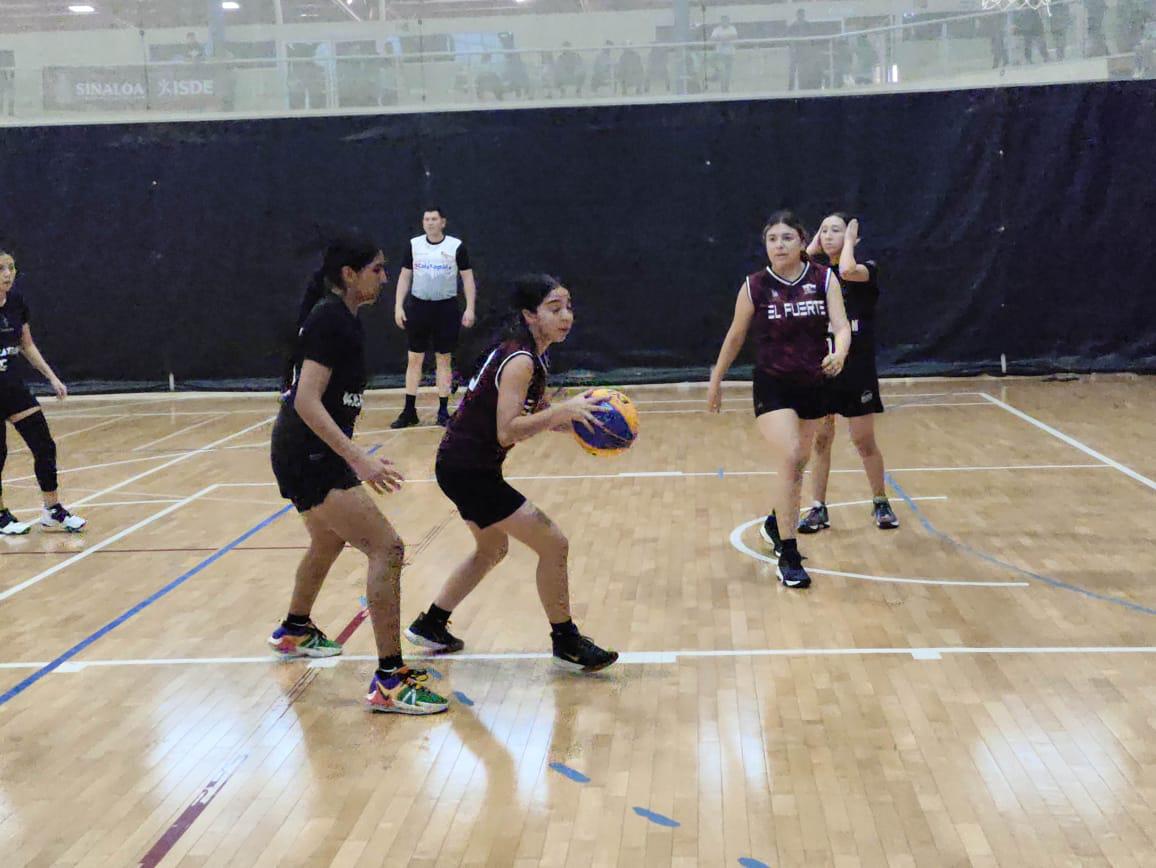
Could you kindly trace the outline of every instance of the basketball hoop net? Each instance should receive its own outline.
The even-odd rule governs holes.
[[[1028,8],[1038,10],[1042,8],[1047,15],[1051,16],[1050,5],[1050,0],[982,0],[981,4],[984,11],[996,10],[1007,11],[1024,9]]]

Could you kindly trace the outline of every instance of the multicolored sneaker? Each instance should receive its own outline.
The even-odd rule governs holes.
[[[72,514],[65,508],[58,503],[51,507],[46,507],[42,510],[40,525],[43,530],[50,532],[80,533],[85,527],[88,521]]]
[[[440,622],[433,619],[423,612],[405,631],[406,638],[414,644],[437,652],[446,654],[461,651],[464,647],[464,642],[450,633],[447,628],[448,622]]]
[[[883,498],[874,500],[873,509],[874,520],[879,529],[894,529],[899,527],[899,521],[891,506],[886,498]]]
[[[777,558],[782,552],[782,542],[777,523],[777,519],[773,511],[766,519],[760,530],[760,534],[764,542],[773,549],[774,554]]]
[[[803,534],[813,534],[830,527],[828,511],[826,505],[822,503],[818,503],[811,507],[807,514],[800,520],[796,530]]]
[[[0,535],[23,535],[28,534],[31,528],[31,523],[20,522],[7,508],[0,511]],[[3,420],[0,420],[0,424],[3,424]]]
[[[553,653],[555,665],[568,671],[580,673],[591,673],[599,671],[613,664],[619,657],[618,653],[600,648],[589,638],[577,633],[571,635],[559,636],[552,636]]]
[[[786,587],[794,589],[805,589],[811,585],[811,578],[802,565],[802,557],[797,555],[793,558],[780,558],[776,567],[776,574],[780,582]]]
[[[449,703],[447,699],[428,689],[425,685],[429,677],[427,671],[403,666],[384,675],[375,672],[366,698],[367,706],[372,712],[424,715],[434,714],[447,711]]]
[[[342,654],[343,646],[331,640],[311,621],[305,627],[298,630],[281,625],[275,629],[267,641],[276,653],[285,659],[300,658],[326,658]]]

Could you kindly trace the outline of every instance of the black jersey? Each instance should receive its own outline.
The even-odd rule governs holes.
[[[10,289],[4,304],[0,309],[0,382],[11,383],[22,383],[23,379],[15,363],[16,359],[21,353],[21,342],[24,326],[30,322],[29,308],[22,295],[14,289]]]
[[[875,260],[866,260],[860,263],[868,270],[868,281],[841,280],[845,308],[852,334],[851,348],[843,371],[874,371],[875,361],[875,330],[876,310],[880,294],[877,281],[878,269]],[[823,259],[815,258],[824,263],[827,261],[824,255]]]
[[[773,377],[801,384],[815,384],[824,381],[821,364],[828,351],[827,338],[828,331],[827,290],[831,272],[826,266],[808,262],[797,279],[788,281],[773,272],[769,267],[748,277],[745,286],[755,310],[751,328],[756,344],[758,369]]]
[[[464,399],[449,422],[438,451],[437,462],[443,466],[461,468],[494,469],[500,468],[511,447],[501,446],[497,434],[497,412],[500,378],[505,365],[512,359],[519,356],[529,357],[535,367],[523,408],[523,414],[527,415],[537,411],[542,403],[545,393],[548,368],[544,359],[538,356],[530,346],[517,340],[509,340],[498,345],[491,350],[470,382]]]
[[[312,308],[302,328],[294,357],[292,384],[283,397],[283,405],[279,421],[286,435],[301,438],[307,448],[314,449],[322,442],[300,418],[294,407],[302,366],[305,360],[311,360],[329,369],[331,376],[322,396],[322,405],[346,435],[351,437],[362,406],[362,396],[367,382],[364,352],[364,333],[360,322],[339,297],[332,295]]]

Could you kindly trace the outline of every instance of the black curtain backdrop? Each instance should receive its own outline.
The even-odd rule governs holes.
[[[167,388],[170,372],[182,388],[271,388],[280,376],[301,290],[317,262],[320,238],[342,227],[357,228],[380,240],[395,273],[408,238],[419,233],[422,208],[431,203],[446,209],[450,233],[466,239],[479,280],[481,314],[502,308],[512,276],[542,269],[562,276],[575,293],[577,328],[554,361],[572,380],[629,382],[703,378],[718,349],[744,275],[764,265],[759,234],[767,213],[793,207],[812,229],[829,210],[848,209],[861,218],[861,253],[881,263],[880,370],[885,375],[998,373],[1002,354],[1010,372],[1156,370],[1156,247],[1150,239],[1155,202],[1156,84],[1120,82],[1009,89],[803,99],[162,124],[12,128],[0,131],[0,242],[15,249],[38,343],[65,381],[92,389]],[[376,308],[362,311],[376,384],[399,384],[404,367],[405,341],[392,322],[392,284]]]

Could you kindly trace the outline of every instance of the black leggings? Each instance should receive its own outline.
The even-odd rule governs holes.
[[[37,481],[42,492],[55,492],[58,486],[57,467],[57,447],[50,433],[47,421],[43,412],[37,412],[13,424],[17,431],[25,441],[34,458],[34,470]],[[0,476],[7,456],[6,425],[5,421],[0,421]],[[2,479],[0,479],[0,495],[2,495]]]

